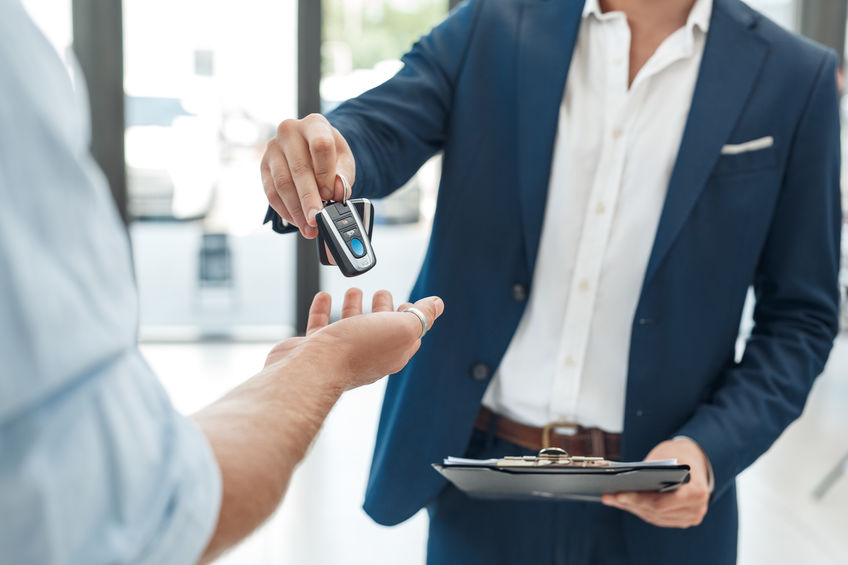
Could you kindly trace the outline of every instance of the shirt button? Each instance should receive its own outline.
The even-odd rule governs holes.
[[[619,139],[622,135],[623,132],[621,128],[617,128],[612,131],[612,135],[613,139]]]
[[[565,364],[568,367],[573,367],[577,364],[576,363],[575,359],[571,356],[570,355],[566,357]]]
[[[584,292],[588,291],[590,287],[589,282],[587,279],[582,279],[579,284],[578,287],[580,291]]]
[[[598,215],[601,215],[605,213],[606,209],[605,205],[602,203],[598,203],[595,210]]]
[[[470,375],[472,379],[479,382],[487,380],[489,377],[491,372],[489,366],[484,363],[480,362],[474,364],[471,368]]]
[[[512,287],[512,296],[514,300],[518,302],[522,302],[526,301],[528,297],[527,288],[524,284],[519,283],[515,283]]]
[[[613,65],[621,65],[623,62],[623,58],[621,57],[616,57],[611,60]]]

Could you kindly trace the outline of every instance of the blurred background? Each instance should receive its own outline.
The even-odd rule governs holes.
[[[345,289],[354,283],[368,295],[385,287],[400,301],[409,294],[428,240],[439,177],[439,157],[432,158],[403,189],[377,204],[374,247],[380,261],[370,273],[349,282],[335,268],[318,268],[314,244],[295,236],[279,236],[261,223],[266,207],[258,166],[265,144],[281,120],[327,110],[391,77],[400,68],[400,56],[459,2],[444,0],[179,0],[23,0],[68,66],[79,64],[87,80],[93,111],[93,152],[106,173],[131,237],[140,299],[140,334],[143,352],[166,385],[178,410],[190,414],[259,370],[271,345],[302,330],[309,301],[317,290],[329,290],[338,306]],[[740,477],[740,564],[793,563],[848,564],[848,452],[848,338],[840,336],[827,369],[815,386],[805,413],[764,457]],[[296,476],[283,506],[261,530],[220,562],[227,564],[311,563],[423,564],[427,522],[423,512],[401,526],[386,529],[371,522],[360,508],[385,383],[348,393],[338,404]],[[848,0],[756,0],[749,3],[785,27],[806,34],[844,54]]]

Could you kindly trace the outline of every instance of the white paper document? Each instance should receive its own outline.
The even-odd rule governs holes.
[[[468,466],[491,467],[496,466],[499,459],[472,459],[449,456],[450,457],[445,458],[443,463],[447,466]]]
[[[624,467],[631,468],[654,467],[673,467],[678,465],[677,459],[664,459],[666,460],[643,461],[632,462],[614,461],[610,461],[609,467],[614,468],[620,468]],[[499,459],[473,459],[450,456],[444,459],[443,464],[446,466],[463,466],[486,467],[496,467]]]

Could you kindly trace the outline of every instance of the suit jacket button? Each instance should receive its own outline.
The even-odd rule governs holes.
[[[527,286],[523,284],[519,283],[515,283],[512,287],[512,296],[514,300],[518,302],[522,302],[526,301],[528,297]]]
[[[471,378],[476,381],[484,381],[488,379],[491,372],[489,366],[486,364],[481,362],[475,364],[471,367],[470,374]]]

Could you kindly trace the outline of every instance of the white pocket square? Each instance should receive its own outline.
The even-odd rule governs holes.
[[[721,155],[732,155],[764,149],[774,145],[774,138],[771,136],[766,136],[757,139],[737,144],[726,144],[721,149]]]

